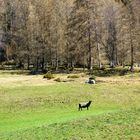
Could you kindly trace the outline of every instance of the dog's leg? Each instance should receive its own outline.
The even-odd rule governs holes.
[[[79,112],[81,109],[81,105],[79,103]]]

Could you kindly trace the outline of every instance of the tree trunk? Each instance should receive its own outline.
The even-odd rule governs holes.
[[[132,37],[132,29],[131,28],[132,28],[130,24],[130,40],[131,52],[131,62],[130,71],[133,72],[134,70],[134,49]]]
[[[89,56],[88,65],[88,69],[91,70],[93,69],[92,64],[92,53],[91,40],[91,35],[90,28],[89,26],[88,33],[88,42],[89,52]]]
[[[42,63],[41,67],[42,73],[44,71],[45,63],[44,55],[43,53],[42,59]]]
[[[100,48],[99,43],[97,43],[97,47],[98,59],[99,68],[101,69],[102,67],[100,54]]]
[[[28,54],[27,59],[27,70],[31,69],[30,68],[30,56]]]
[[[134,70],[134,50],[133,43],[131,43],[131,64],[130,71],[133,72]],[[132,39],[131,40],[132,42]]]

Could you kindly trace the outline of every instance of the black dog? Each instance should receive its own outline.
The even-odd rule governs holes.
[[[87,102],[89,103],[80,103],[79,106],[79,111],[83,109],[81,108],[87,108],[87,111],[92,101]]]

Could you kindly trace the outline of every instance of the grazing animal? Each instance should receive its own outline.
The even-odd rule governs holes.
[[[95,80],[92,79],[91,81],[90,79],[88,83],[91,84],[95,84],[96,83]]]
[[[84,82],[90,84],[96,84],[95,80],[91,79],[88,80]]]
[[[83,109],[81,108],[87,108],[87,111],[92,101],[87,102],[89,103],[80,103],[79,106],[79,111]]]

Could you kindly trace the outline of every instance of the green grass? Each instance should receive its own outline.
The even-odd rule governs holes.
[[[73,140],[108,139],[112,140],[121,139],[139,139],[140,136],[138,131],[140,128],[140,88],[140,84],[139,80],[131,81],[131,77],[125,76],[123,82],[100,82],[95,85],[90,85],[78,82],[60,83],[57,82],[50,85],[32,85],[32,86],[24,84],[24,81],[20,83],[19,82],[20,86],[13,86],[4,84],[0,86],[0,140],[49,140],[64,140],[62,139]],[[81,102],[89,101],[89,99],[93,101],[89,110],[78,111],[78,103]],[[2,79],[3,78],[11,77],[11,75],[5,77],[5,73],[4,76],[0,71]],[[121,78],[119,77],[112,77],[115,78]],[[33,78],[30,82],[32,82]]]
[[[129,111],[121,111],[114,113],[108,113],[95,115],[77,119],[73,119],[72,121],[69,121],[65,122],[65,120],[57,122],[53,122],[53,123],[48,125],[44,124],[28,128],[23,129],[19,129],[15,131],[5,132],[1,137],[1,139],[16,139],[20,140],[18,139],[40,140],[45,139],[49,140],[66,139],[72,139],[81,140],[79,139],[88,140],[92,139],[101,140],[110,140],[123,139],[123,140],[127,139],[131,139],[138,140],[140,135],[139,133],[140,123],[140,110],[133,110]]]

